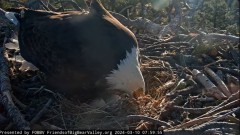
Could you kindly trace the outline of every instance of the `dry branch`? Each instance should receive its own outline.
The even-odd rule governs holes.
[[[120,11],[119,10],[119,14],[123,13],[124,11],[128,9],[133,7],[133,5],[129,5],[125,7]]]
[[[131,121],[141,121],[142,120],[153,123],[154,125],[165,126],[169,128],[172,127],[171,125],[166,122],[162,121],[156,119],[141,115],[130,115],[126,117]]]
[[[186,111],[192,114],[203,114],[211,110],[213,107],[209,106],[211,107],[199,108],[186,108],[179,106],[175,106],[173,107],[175,110],[182,111]]]
[[[171,80],[167,82],[164,84],[164,85],[159,87],[156,91],[162,92],[161,93],[161,95],[165,95],[167,93],[167,89],[168,90],[175,86],[176,84],[175,80]]]
[[[228,62],[230,60],[225,59],[223,60],[218,60],[208,64],[203,67],[208,67],[212,65],[216,65],[223,62]]]
[[[238,100],[233,101],[225,105],[220,107],[213,111],[209,110],[212,112],[209,112],[199,117],[203,117],[212,115],[220,111],[229,109],[234,108],[239,106],[240,102],[239,98]]]
[[[196,124],[199,124],[206,121],[211,120],[214,118],[209,116],[213,116],[215,114],[224,110],[227,110],[233,108],[238,107],[240,103],[240,101],[239,97],[237,97],[239,93],[235,93],[222,103],[216,107],[212,109],[206,113],[185,123],[178,125],[175,127],[173,128],[177,128],[190,127]],[[228,103],[229,102],[231,103]]]
[[[26,4],[17,0],[9,0],[9,2],[21,5],[22,6],[26,6]]]
[[[5,50],[4,46],[7,40],[7,39],[5,36],[4,42],[2,46],[0,46],[0,65],[1,71],[0,69],[1,89],[0,100],[2,105],[3,105],[8,115],[13,122],[15,124],[16,128],[23,130],[29,130],[30,128],[28,124],[24,119],[17,107],[14,104],[12,100],[10,92],[11,90],[10,80],[8,74],[9,71],[8,62],[5,56]]]
[[[226,96],[211,82],[204,74],[199,71],[195,69],[192,71],[194,76],[196,79],[197,80],[204,86],[206,90],[206,94],[207,96],[211,96],[216,98],[220,100],[225,99],[226,99]]]
[[[232,82],[233,83],[237,85],[239,85],[240,83],[239,84],[239,79],[238,78],[228,74],[226,76],[227,78],[227,82],[230,83]]]
[[[199,97],[201,98],[197,98],[196,101],[203,102],[212,102],[217,101],[212,97]]]
[[[226,95],[228,97],[232,96],[231,95],[231,94],[228,89],[226,85],[218,76],[218,75],[215,74],[211,69],[206,67],[204,70],[209,74],[218,85],[218,86],[220,89],[220,91],[221,89],[225,96]]]
[[[173,129],[183,129],[181,128],[185,129],[191,127],[195,125],[200,125],[209,121],[213,119],[217,118],[217,116],[211,116],[209,117],[205,117],[197,119],[194,119],[185,123],[181,124],[177,126],[173,127]]]
[[[4,26],[8,26],[10,24],[12,23],[5,17],[6,10],[5,12],[4,10],[0,8],[0,27]]]
[[[177,96],[178,95],[183,95],[183,96],[191,94],[198,94],[202,92],[195,86],[190,86],[183,89],[179,90],[177,90],[173,92],[172,91],[166,94],[167,97],[169,98],[173,98]]]
[[[226,73],[232,74],[232,75],[236,76],[240,76],[240,70],[238,69],[231,69],[223,67],[211,67],[211,69],[216,70],[220,70]]]
[[[128,26],[129,27],[133,27],[146,30],[147,31],[151,33],[156,35],[160,34],[160,33],[163,29],[163,27],[158,24],[154,23],[148,19],[139,17],[140,18],[138,18],[134,20],[129,19],[122,15],[118,13],[113,12],[109,12],[124,25]]]
[[[159,24],[157,24],[146,18],[138,17],[139,18],[132,20],[133,19],[129,19],[122,15],[118,13],[113,12],[109,12],[124,25],[129,26],[127,27],[132,27],[140,29],[143,29],[152,34],[156,35],[160,37],[162,37],[170,33],[170,32],[175,30],[176,24],[178,20],[179,19],[175,19],[167,25],[163,26],[162,26]]]
[[[228,130],[225,130],[226,134],[228,132],[232,132],[239,133],[239,126],[238,124],[234,124],[225,122],[210,122],[212,123],[207,123],[193,128],[187,129],[178,129],[164,130],[164,135],[176,135],[174,134],[181,135],[188,135],[192,134],[197,135],[201,135],[205,134],[207,130],[212,129],[217,129],[214,131],[221,130],[223,127]]]
[[[210,33],[206,34],[205,32],[204,37],[205,38],[210,41],[212,41],[212,39],[215,39],[220,40],[218,39],[223,40],[229,40],[233,42],[239,42],[239,37],[231,35],[228,35],[216,33]]]
[[[201,124],[208,121],[213,119],[214,118],[218,118],[214,116],[213,115],[223,110],[225,110],[233,108],[239,105],[240,103],[240,101],[238,100],[231,102],[228,104],[217,109],[216,110],[209,113],[206,113],[202,115],[201,116],[196,118],[192,120],[182,124],[175,127],[173,128],[181,128],[194,126],[196,124]]]
[[[11,1],[9,2],[13,2],[21,5],[27,8],[33,9],[36,10],[45,10],[50,11],[50,10],[45,3],[41,0],[29,0],[25,3],[24,3],[17,1]]]
[[[229,112],[219,117],[220,116],[215,116],[215,115],[207,117],[204,117],[196,119],[190,121],[185,123],[178,126],[173,127],[176,129],[183,128],[187,128],[191,127],[195,125],[200,125],[207,122],[214,122],[222,119],[228,116],[228,115],[236,112],[239,111],[239,107],[237,108],[236,108]]]
[[[233,113],[235,113],[240,110],[240,107],[236,107],[238,108],[235,108],[231,111],[225,114],[210,121],[208,122],[213,122],[218,121],[225,118],[229,115]]]
[[[50,105],[52,103],[52,99],[49,99],[48,101],[44,106],[36,115],[30,122],[31,125],[35,124],[44,114],[47,110],[47,109]]]
[[[50,130],[65,130],[61,128],[54,125],[52,125],[46,122],[41,122],[41,125],[45,128],[43,129]]]
[[[222,103],[218,105],[208,112],[205,114],[213,113],[211,112],[215,111],[228,103],[233,101],[239,99],[239,90],[238,92],[232,95],[226,100],[222,102]]]
[[[182,95],[178,95],[176,98],[171,101],[170,101],[166,103],[165,103],[164,107],[161,108],[161,113],[159,115],[159,119],[161,119],[166,118],[170,116],[174,110],[174,106],[176,106],[183,102],[184,99],[183,99]]]
[[[55,2],[58,3],[67,3],[71,4],[74,8],[75,10],[79,11],[83,11],[74,0],[62,0]]]

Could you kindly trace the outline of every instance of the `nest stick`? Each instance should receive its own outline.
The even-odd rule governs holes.
[[[213,72],[215,71],[213,71],[209,68],[205,67],[205,69],[204,69],[213,79],[218,85],[218,86],[220,89],[220,91],[221,89],[225,96],[226,95],[228,97],[232,96],[231,95],[231,94],[226,85],[216,73]]]
[[[41,122],[41,125],[47,129],[50,130],[65,130],[61,128],[54,125],[52,125],[47,122]]]
[[[235,100],[239,99],[239,92],[238,92],[234,94],[233,94],[226,100],[221,103],[212,109],[208,112],[207,113],[207,114],[211,113],[216,110],[230,102]]]
[[[44,114],[47,110],[47,108],[51,105],[52,101],[52,99],[49,99],[48,101],[44,106],[37,114],[30,122],[31,125],[35,124]]]
[[[162,121],[156,119],[141,115],[131,115],[127,116],[128,119],[136,121],[140,120],[149,121],[147,122],[152,122],[153,124],[157,124],[162,126],[171,127],[173,127],[171,125],[166,122]]]
[[[214,122],[225,118],[229,115],[233,113],[235,113],[240,110],[240,107],[236,107],[238,108],[235,108],[231,111],[225,114],[210,121],[208,122]]]
[[[214,131],[220,130],[224,127],[226,130],[224,131],[225,133],[230,132],[238,132],[239,125],[237,124],[230,123],[224,122],[214,122],[208,123],[208,122],[204,124],[203,125],[188,129],[178,129],[164,130],[164,135],[185,135],[189,134],[200,135],[207,134],[207,133],[209,129],[217,129]]]
[[[233,101],[227,104],[216,109],[215,110],[205,114],[199,117],[201,117],[210,116],[215,114],[221,111],[233,108],[239,106],[240,102],[239,98],[238,100]]]
[[[225,110],[236,107],[237,106],[240,104],[240,100],[237,100],[233,101],[223,106],[222,106],[215,110],[209,113],[204,114],[192,120],[182,124],[176,126],[173,128],[177,128],[177,129],[185,127],[190,127],[196,125],[197,123],[200,124],[199,121],[203,121],[206,122],[212,120],[214,118],[215,120],[215,117],[213,115],[223,110]],[[202,122],[201,123],[202,125]]]
[[[212,106],[203,108],[186,108],[179,106],[175,106],[173,107],[175,110],[182,111],[186,111],[192,114],[204,114],[213,108]]]
[[[13,102],[10,92],[11,91],[11,87],[10,80],[8,74],[9,69],[8,64],[8,62],[6,58],[5,59],[4,50],[4,44],[6,43],[7,39],[5,36],[4,42],[2,46],[0,46],[0,68],[1,66],[0,75],[0,80],[1,88],[0,92],[1,92],[0,96],[0,100],[9,117],[12,121],[16,127],[17,128],[23,130],[29,130],[30,128],[28,124],[25,120],[18,108],[17,108]]]
[[[209,78],[199,71],[195,69],[193,71],[194,78],[200,82],[205,88],[206,89],[206,93],[204,93],[208,96],[211,96],[217,98],[218,100],[222,100],[228,98],[213,84]]]
[[[216,116],[209,116],[211,117],[206,117],[197,119],[193,119],[193,120],[187,122],[177,126],[173,127],[173,129],[187,128],[191,127],[195,125],[200,125],[214,119],[218,117]]]

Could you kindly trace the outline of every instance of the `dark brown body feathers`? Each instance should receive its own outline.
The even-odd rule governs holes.
[[[27,9],[24,9],[24,17],[19,19],[20,24],[19,37],[19,41],[21,54],[25,59],[33,64],[46,74],[48,85],[52,90],[58,90],[66,94],[73,95],[78,95],[80,100],[84,101],[96,96],[101,93],[107,88],[106,83],[104,78],[114,69],[116,69],[121,60],[126,57],[126,51],[130,52],[133,46],[137,46],[137,42],[134,34],[125,27],[108,12],[101,4],[98,0],[94,1],[91,6],[90,13],[82,12],[70,12],[60,13],[41,11],[35,11]],[[15,12],[21,12],[22,9],[15,9]]]

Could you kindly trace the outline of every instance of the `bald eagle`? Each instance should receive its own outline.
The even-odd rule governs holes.
[[[73,11],[69,12],[52,12],[36,10],[36,11],[24,8],[22,9],[12,9],[4,15],[16,25],[19,25],[18,37],[21,55],[26,61],[30,62],[37,67],[40,71],[44,72],[47,78],[46,82],[48,87],[61,93],[71,96],[77,97],[80,101],[84,101],[100,97],[107,100],[113,95],[119,92],[127,93],[131,95],[135,90],[140,89],[145,90],[145,83],[140,68],[139,57],[138,59],[139,51],[138,44],[135,36],[129,29],[124,26],[105,9],[99,0],[92,0],[89,12],[84,11],[84,12]]]

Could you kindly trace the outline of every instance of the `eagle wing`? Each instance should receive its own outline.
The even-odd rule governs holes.
[[[76,17],[85,18],[77,14],[58,14],[56,15],[45,15],[33,18],[22,20],[20,27],[19,38],[20,47],[21,55],[28,61],[32,63],[45,73],[50,74],[54,74],[60,71],[64,71],[63,67],[68,67],[62,64],[66,64],[70,65],[72,60],[81,55],[81,39],[78,38],[76,34],[77,29],[81,29],[78,27],[76,27],[76,23],[72,18]],[[78,25],[82,26],[81,21],[77,21]]]
[[[117,68],[120,63],[126,56],[127,51],[130,52],[133,47],[137,45],[134,35],[109,14],[100,15],[94,13],[96,12],[86,14],[78,12],[64,13],[44,13],[37,11],[26,12],[24,18],[20,20],[20,24],[19,41],[21,54],[25,59],[33,64],[46,74],[50,78],[48,82],[61,89],[68,89],[89,88],[94,87],[94,84],[101,85],[107,75]]]

